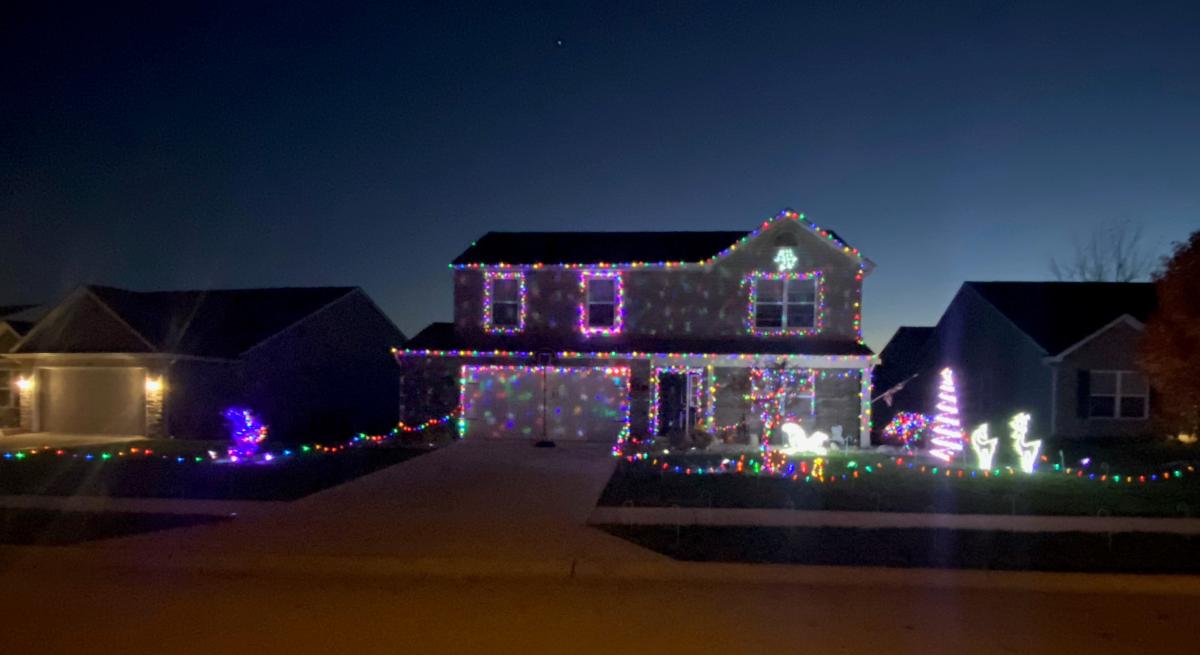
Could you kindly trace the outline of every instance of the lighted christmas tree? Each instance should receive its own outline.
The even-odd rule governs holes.
[[[963,432],[960,423],[957,396],[952,369],[946,367],[940,372],[941,382],[938,391],[937,413],[934,420],[930,454],[949,463],[964,450]]]

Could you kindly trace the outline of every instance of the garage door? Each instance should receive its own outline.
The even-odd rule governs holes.
[[[615,441],[629,418],[629,376],[627,368],[478,366],[464,366],[462,377],[462,397],[467,437],[540,439],[567,440]]]
[[[145,417],[145,387],[146,369],[134,367],[114,367],[110,368],[42,368],[38,370],[39,422],[41,431],[63,433],[140,435],[144,433]]]

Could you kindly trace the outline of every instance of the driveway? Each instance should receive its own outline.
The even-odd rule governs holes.
[[[534,448],[526,442],[466,440],[261,514],[245,516],[226,524],[189,528],[96,543],[94,547],[184,555],[188,553],[283,554],[298,556],[357,556],[436,560],[448,559],[508,563],[587,560],[602,561],[637,559],[652,561],[665,558],[585,525],[616,463],[607,445],[567,442],[553,449]]]

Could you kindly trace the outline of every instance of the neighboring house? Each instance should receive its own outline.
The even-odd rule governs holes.
[[[797,213],[785,210],[752,232],[583,232],[487,233],[454,260],[454,322],[431,324],[397,353],[403,372],[404,419],[417,422],[462,408],[465,436],[614,440],[627,433],[636,438],[703,431],[725,442],[757,444],[763,433],[774,434],[771,394],[780,394],[786,415],[810,431],[817,428],[856,445],[869,426],[869,386],[874,357],[861,338],[862,280],[875,266],[831,231],[816,226]]]
[[[225,438],[220,412],[230,405],[244,405],[258,412],[270,426],[272,438],[290,439],[341,437],[362,430],[387,430],[398,418],[398,379],[388,351],[404,337],[360,288],[287,288],[140,292],[100,286],[83,286],[70,293],[1,357],[20,371],[20,427],[37,432],[146,435],[152,437]]]
[[[1143,325],[1156,306],[1154,285],[1147,283],[965,282],[934,328],[902,328],[882,352],[876,374],[876,392],[881,394],[915,375],[896,396],[892,408],[877,402],[878,428],[897,410],[932,412],[938,370],[948,365],[955,370],[961,411],[967,429],[986,421],[1001,425],[1017,412],[1030,411],[1035,435],[1069,439],[1138,436],[1152,433],[1153,404],[1149,384],[1135,361]]]
[[[37,305],[10,305],[0,307],[0,435],[6,429],[19,428],[19,406],[18,369],[15,362],[4,360],[2,355],[10,350],[33,326]]]

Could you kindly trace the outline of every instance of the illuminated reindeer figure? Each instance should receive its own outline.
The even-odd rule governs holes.
[[[1032,474],[1041,445],[1041,440],[1026,440],[1029,425],[1031,418],[1030,414],[1023,412],[1013,416],[1009,423],[1010,430],[1009,435],[1013,443],[1013,450],[1018,454],[1021,470]],[[976,455],[978,468],[982,470],[991,470],[999,441],[998,437],[989,437],[988,426],[985,422],[974,430],[971,435],[971,446]]]
[[[976,456],[978,468],[982,470],[990,470],[997,450],[999,439],[995,437],[989,438],[988,431],[988,424],[984,423],[978,427],[971,433],[970,440],[971,446]]]
[[[1027,473],[1032,473],[1035,465],[1042,442],[1041,440],[1026,440],[1029,425],[1031,418],[1030,414],[1022,412],[1014,416],[1009,422],[1010,436],[1013,441],[1014,449],[1018,452],[1022,470]]]

